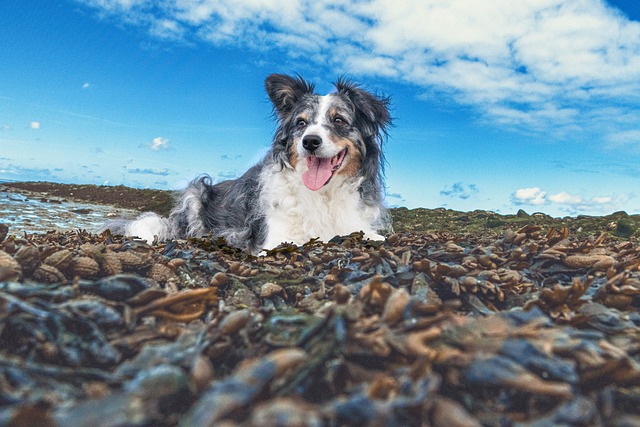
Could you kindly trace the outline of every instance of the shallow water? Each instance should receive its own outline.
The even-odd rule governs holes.
[[[120,209],[112,206],[82,203],[54,198],[50,198],[45,194],[25,192],[14,192],[5,187],[0,186],[0,222],[9,226],[10,234],[19,234],[23,232],[32,233],[42,233],[52,230],[66,231],[78,229],[96,233],[110,219],[136,216],[136,212],[132,210]]]

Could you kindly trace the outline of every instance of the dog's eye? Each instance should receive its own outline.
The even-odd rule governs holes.
[[[298,119],[297,123],[296,121],[296,126],[301,127],[302,127],[306,126],[307,122],[303,119]]]
[[[333,120],[334,123],[339,125],[344,124],[346,124],[346,121],[341,117],[339,116],[335,116]]]

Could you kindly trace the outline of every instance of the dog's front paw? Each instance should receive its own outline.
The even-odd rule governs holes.
[[[364,235],[364,239],[366,239],[376,241],[384,241],[385,239],[385,237],[376,233],[365,233]]]

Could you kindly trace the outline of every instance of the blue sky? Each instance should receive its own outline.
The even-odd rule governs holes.
[[[337,77],[346,74],[370,89],[391,96],[395,125],[386,144],[388,204],[392,206],[491,210],[509,214],[521,209],[558,216],[607,214],[619,210],[640,214],[640,2],[585,0],[430,0],[292,1],[260,0],[65,0],[55,1],[3,0],[0,11],[0,179],[102,184],[177,189],[202,172],[221,180],[238,176],[266,152],[274,129],[270,106],[262,84],[268,73],[298,73],[316,84],[319,92],[328,93]]]

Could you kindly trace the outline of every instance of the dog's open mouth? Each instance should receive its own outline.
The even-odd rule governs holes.
[[[305,186],[311,190],[315,191],[327,184],[333,175],[341,166],[344,160],[347,150],[346,148],[332,158],[323,158],[315,156],[306,157],[307,171],[303,173],[302,178]]]

